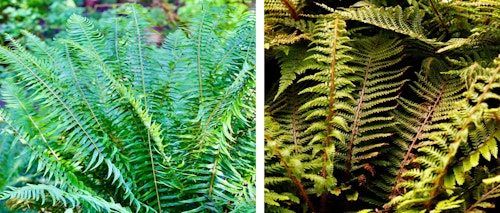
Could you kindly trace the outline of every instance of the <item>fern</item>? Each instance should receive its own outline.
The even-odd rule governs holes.
[[[11,198],[12,208],[17,209],[29,203],[19,203],[25,200],[41,200],[39,205],[43,206],[48,204],[53,207],[61,207],[67,209],[73,209],[79,206],[83,206],[87,209],[93,209],[94,211],[105,212],[129,212],[128,210],[113,202],[109,202],[99,197],[92,196],[84,192],[78,192],[68,193],[50,185],[28,185],[21,188],[11,188],[3,193],[3,199],[7,199]],[[23,198],[18,200],[17,198]]]
[[[394,68],[402,59],[399,55],[403,49],[399,40],[390,40],[384,41],[381,35],[364,40],[354,41],[353,45],[354,49],[351,55],[355,58],[352,63],[358,77],[357,88],[359,95],[355,96],[356,102],[352,107],[353,110],[349,116],[353,118],[349,127],[350,131],[348,141],[344,144],[338,144],[342,153],[346,153],[344,159],[344,154],[338,154],[343,158],[338,162],[344,164],[338,166],[343,173],[345,183],[356,183],[361,186],[365,184],[366,179],[372,178],[376,175],[385,176],[384,168],[391,163],[384,159],[379,159],[380,155],[387,154],[388,150],[384,147],[390,144],[390,137],[394,135],[393,128],[395,124],[393,117],[388,113],[396,108],[395,100],[398,98],[398,91],[403,85],[405,81],[402,76],[408,67]],[[384,197],[382,193],[388,193],[382,188],[377,189],[376,182],[372,189],[369,185],[369,190],[373,190],[378,197]],[[374,202],[375,199],[371,198],[369,202]]]
[[[277,212],[286,211],[289,207],[300,208],[296,206],[300,201],[308,203],[309,207],[314,211],[317,207],[312,203],[312,199],[307,192],[307,187],[311,187],[309,181],[303,178],[303,169],[313,169],[318,166],[316,162],[307,162],[310,160],[307,154],[312,149],[307,147],[307,143],[311,136],[303,133],[307,128],[307,124],[301,119],[302,115],[298,110],[300,106],[304,101],[304,95],[298,95],[298,90],[305,88],[302,86],[288,92],[287,93],[286,99],[282,99],[266,107],[266,115],[265,120],[266,130],[265,135],[266,143],[265,150],[267,163],[272,163],[272,165],[266,165],[265,173],[266,177],[265,182],[266,192],[265,203],[269,205],[266,209]],[[291,183],[298,194],[291,193],[286,186]],[[302,100],[302,102],[296,102],[293,100]],[[281,176],[282,173],[286,173],[286,176]]]
[[[491,159],[491,155],[496,156],[497,154],[496,141],[493,137],[486,135],[485,139],[480,142],[481,145],[474,150],[464,153],[465,157],[460,157],[459,148],[467,144],[468,137],[473,137],[477,138],[476,134],[490,134],[497,131],[477,131],[483,129],[483,121],[488,126],[495,122],[493,117],[497,116],[498,110],[489,108],[488,104],[484,103],[491,95],[495,100],[497,95],[491,93],[491,89],[495,88],[498,76],[499,67],[486,69],[475,78],[480,81],[487,81],[484,83],[475,82],[477,86],[481,86],[481,91],[476,93],[475,88],[469,88],[464,94],[465,98],[455,104],[460,107],[452,115],[452,123],[437,125],[447,138],[436,134],[428,138],[433,142],[419,149],[424,155],[415,159],[415,162],[422,164],[425,169],[414,169],[406,175],[416,179],[410,182],[403,182],[402,185],[413,189],[399,197],[397,197],[392,201],[399,204],[398,209],[404,209],[416,205],[422,205],[427,208],[432,208],[437,197],[445,191],[449,196],[453,195],[456,188],[456,183],[460,185],[464,184],[464,173],[468,172],[479,164],[480,154],[487,159]],[[473,97],[474,100],[469,103],[468,99]],[[476,69],[471,67],[463,72],[472,71],[468,69]],[[499,64],[496,59],[494,64]],[[458,161],[455,159],[463,159]]]
[[[408,168],[407,166],[415,162],[414,156],[418,156],[415,152],[418,148],[427,144],[432,144],[432,135],[444,135],[438,126],[451,122],[452,119],[448,113],[449,110],[454,108],[454,103],[462,98],[463,85],[459,78],[450,76],[441,76],[439,73],[447,69],[446,64],[441,60],[434,58],[426,58],[422,64],[421,70],[417,75],[418,81],[414,81],[411,86],[412,92],[416,94],[423,100],[423,104],[418,104],[405,98],[400,98],[401,110],[394,112],[398,119],[398,124],[397,129],[403,141],[399,142],[399,147],[403,152],[402,162],[397,173],[395,183],[390,196],[395,196],[399,194],[400,188],[396,185],[402,181],[402,175]],[[419,126],[414,125],[419,122]],[[405,141],[409,141],[408,146]]]
[[[229,8],[211,8],[193,20],[193,28],[180,29],[169,34],[160,48],[149,43],[145,34],[148,23],[143,17],[146,10],[135,4],[127,4],[115,10],[120,14],[111,22],[103,23],[105,31],[98,30],[89,19],[74,14],[67,22],[67,32],[50,44],[25,31],[26,45],[9,37],[12,47],[0,47],[0,56],[9,69],[8,77],[2,82],[2,99],[8,104],[1,111],[3,138],[14,138],[11,145],[22,144],[31,157],[26,168],[35,167],[34,175],[44,178],[31,184],[21,183],[2,192],[0,199],[13,209],[62,210],[108,212],[161,212],[250,211],[255,208],[254,129],[255,101],[253,95],[255,84],[255,69],[253,15],[243,15],[232,25],[225,25],[214,14],[229,14]]]

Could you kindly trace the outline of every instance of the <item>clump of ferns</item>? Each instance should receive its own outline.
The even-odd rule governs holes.
[[[5,188],[0,196],[12,209],[35,208],[56,211],[141,212],[223,211],[227,210],[246,211],[253,209],[255,204],[254,132],[255,126],[255,83],[254,28],[252,15],[226,16],[235,18],[233,25],[227,25],[216,14],[226,14],[231,12],[226,7],[206,8],[191,23],[191,27],[179,29],[167,35],[161,47],[147,42],[146,29],[149,25],[137,4],[127,4],[117,9],[118,14],[113,20],[101,22],[104,30],[100,30],[88,19],[74,14],[68,19],[66,32],[53,41],[46,42],[27,32],[23,32],[26,40],[20,41],[9,38],[11,47],[0,47],[0,57],[7,66],[7,78],[2,81],[2,99],[8,104],[0,110],[2,134],[25,146],[28,166],[45,179],[34,183]]]

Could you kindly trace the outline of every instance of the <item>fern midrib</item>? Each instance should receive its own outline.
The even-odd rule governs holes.
[[[134,19],[137,38],[137,48],[139,56],[138,55],[139,61],[139,66],[141,74],[141,83],[143,95],[143,99],[145,107],[146,108],[148,108],[147,95],[146,87],[145,82],[145,77],[144,66],[142,48],[141,34],[139,25],[138,21],[137,12],[134,7],[132,7],[133,15]],[[148,141],[150,144],[150,139]],[[150,137],[149,135],[148,138]]]
[[[286,0],[281,0],[281,1],[287,8],[292,18],[296,21],[298,21],[299,20],[299,16],[297,11],[295,7],[290,1]]]
[[[445,28],[445,29],[448,33],[448,27],[444,22],[440,14],[437,9],[433,0],[429,0],[430,3],[434,13],[435,13],[435,15],[439,20],[440,25]]]
[[[212,72],[218,70],[218,69],[224,61],[234,50],[235,49],[241,44],[239,43],[234,43],[236,44],[232,45],[230,49],[226,51],[226,53],[224,55],[219,61]],[[239,38],[244,41],[247,40],[248,36],[249,37],[251,36],[247,34],[244,38]]]
[[[219,101],[212,111],[211,112],[207,119],[207,120],[203,126],[202,133],[202,135],[198,144],[201,151],[201,146],[205,140],[208,130],[210,123],[223,104],[228,97],[229,99],[231,89],[234,87],[235,83],[236,83],[241,79],[239,78],[243,78],[241,72],[236,79],[235,78],[232,85],[227,89],[226,90],[223,97]]]
[[[334,110],[335,96],[335,89],[336,83],[335,85],[336,72],[335,68],[336,68],[337,41],[336,39],[332,39],[332,45],[331,43],[332,53],[330,57],[332,58],[330,65],[331,75],[330,82],[329,101],[328,108],[329,112],[326,119],[327,125],[326,130],[325,147],[329,147],[331,137],[330,136],[331,131],[332,127],[331,120],[335,112]],[[338,18],[336,18],[334,32],[335,30],[335,38],[337,38],[339,33],[338,32]],[[324,150],[324,157],[326,161],[328,158],[326,151],[324,147],[323,152]],[[326,177],[326,175],[327,174],[323,174],[323,177]],[[326,171],[321,172],[325,173]],[[323,170],[325,169],[323,166]]]
[[[212,193],[214,186],[215,179],[217,170],[218,160],[220,152],[220,149],[217,149],[217,152],[213,159],[215,159],[214,164],[212,168],[212,172],[209,185],[209,191],[208,196],[212,196]]]
[[[200,99],[199,97],[200,107],[204,106],[203,105],[204,100],[203,93],[203,88],[201,66],[201,39],[203,26],[205,19],[205,10],[203,10],[202,13],[201,19],[199,25],[200,25],[198,34],[197,55],[197,65],[198,79],[199,89]]]
[[[119,19],[115,18],[114,36],[115,39],[114,46],[115,51],[116,59],[118,66],[118,73],[120,78],[124,77],[123,76],[121,68],[121,62],[118,45],[118,20]]]
[[[412,139],[412,141],[401,163],[400,167],[396,176],[395,182],[393,186],[393,189],[391,193],[391,197],[396,196],[398,189],[397,184],[399,183],[405,167],[407,163],[414,146],[416,145],[416,143],[422,134],[424,130],[424,129],[430,121],[434,112],[439,105],[442,99],[442,97],[448,84],[448,78],[447,78],[444,83],[432,106],[429,110],[424,119],[424,120],[420,126]]]

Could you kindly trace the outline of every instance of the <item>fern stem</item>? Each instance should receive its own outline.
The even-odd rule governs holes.
[[[294,176],[289,166],[283,157],[279,149],[278,145],[275,145],[276,153],[281,163],[282,163],[286,170],[288,175],[292,180],[292,181],[297,188],[300,197],[301,197],[305,200],[307,204],[311,209],[313,213],[317,212],[316,207],[312,201],[311,201],[307,192],[304,186],[297,177]],[[272,141],[272,139],[267,135],[265,135],[267,141]]]
[[[120,79],[124,77],[123,76],[121,68],[121,62],[118,45],[118,20],[119,19],[115,18],[115,22],[114,37],[115,41],[114,44],[116,59],[118,66],[118,74]]]
[[[336,69],[335,71],[336,63],[336,56],[337,50],[336,43],[336,39],[333,39],[332,38],[332,42],[331,46],[332,50],[331,58],[332,58],[330,66],[331,73],[330,80],[329,102],[328,108],[329,110],[326,120],[327,124],[326,130],[325,147],[329,147],[331,137],[329,136],[332,129],[332,127],[331,120],[335,112],[334,110],[335,96],[335,87]],[[339,18],[336,18],[335,23],[335,28],[334,30],[335,38],[337,38],[338,35],[337,28]],[[326,151],[327,150],[324,150],[324,154],[327,160],[328,157]]]
[[[290,1],[286,0],[281,0],[282,3],[287,7],[290,14],[292,18],[296,21],[300,20],[299,19],[298,13],[295,7]]]
[[[499,184],[487,192],[482,195],[479,199],[466,210],[463,212],[472,212],[477,205],[478,205],[485,200],[491,195],[489,194],[495,193],[496,190],[500,189],[500,184]]]
[[[440,23],[445,29],[447,31],[448,31],[448,27],[444,22],[441,17],[441,16],[436,7],[433,0],[429,0],[430,3],[433,10],[433,11],[438,18]]]
[[[215,180],[217,168],[218,163],[218,159],[220,152],[220,151],[218,148],[217,153],[214,158],[215,158],[215,160],[214,164],[212,168],[212,172],[209,185],[209,191],[208,195],[210,196],[212,195],[213,187]]]
[[[205,19],[205,11],[204,9],[202,10],[203,14],[200,21],[199,26],[200,24],[198,35],[198,37],[197,42],[198,40],[197,49],[197,68],[198,76],[199,92],[200,96],[199,99],[200,107],[204,106],[203,105],[203,86],[202,79],[201,60],[201,43],[203,26]]]
[[[143,99],[145,107],[146,108],[148,108],[147,97],[146,87],[145,82],[145,76],[144,65],[142,49],[142,41],[140,29],[137,14],[137,10],[136,12],[135,7],[130,7],[132,8],[135,25],[136,32],[137,38],[137,48],[138,52],[139,66],[141,74],[141,83],[143,95]]]

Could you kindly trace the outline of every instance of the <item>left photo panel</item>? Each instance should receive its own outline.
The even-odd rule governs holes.
[[[105,0],[52,0],[0,1],[0,143],[0,212],[256,212],[256,58],[255,1],[217,0],[155,0],[149,1]]]

